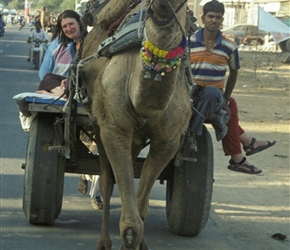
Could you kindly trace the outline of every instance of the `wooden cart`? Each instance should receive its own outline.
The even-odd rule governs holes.
[[[47,104],[53,101],[27,97],[24,101],[27,105],[27,111],[34,116],[30,126],[28,140],[26,161],[23,165],[25,172],[23,207],[25,215],[31,224],[40,224],[49,225],[54,223],[61,211],[63,195],[64,172],[80,174],[100,174],[101,167],[98,155],[92,154],[80,139],[80,133],[91,134],[92,130],[92,125],[87,111],[75,101],[69,104],[64,101],[59,101],[53,104]],[[213,150],[211,136],[204,125],[202,136],[196,136],[197,146],[196,152],[189,149],[188,136],[182,137],[180,149],[158,178],[162,184],[166,180],[166,213],[169,226],[173,232],[180,235],[195,236],[204,228],[208,219],[210,210],[213,184]],[[135,178],[139,178],[145,157],[139,156],[134,164]]]

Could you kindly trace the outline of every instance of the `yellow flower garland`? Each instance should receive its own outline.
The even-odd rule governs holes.
[[[154,55],[160,58],[165,58],[168,53],[168,51],[163,50],[159,49],[153,45],[153,44],[148,41],[147,41],[143,42],[144,49],[145,48]]]

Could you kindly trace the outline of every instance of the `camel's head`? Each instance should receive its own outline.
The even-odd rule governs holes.
[[[161,76],[175,69],[180,63],[181,58],[184,56],[184,51],[187,44],[185,28],[186,4],[186,0],[179,1],[175,0],[152,0],[148,6],[148,17],[145,25],[144,34],[145,39],[142,44],[141,53],[142,62],[146,68],[145,78],[150,79],[152,70],[157,76],[153,79],[157,81],[162,81]]]
[[[150,16],[154,21],[157,25],[167,25],[171,23],[174,19],[176,17],[182,19],[182,16],[184,16],[180,14],[186,9],[187,4],[187,0],[152,0],[150,4],[149,5],[148,11]]]

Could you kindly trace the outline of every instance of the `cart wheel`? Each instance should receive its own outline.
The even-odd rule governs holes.
[[[167,180],[166,205],[167,220],[172,231],[178,235],[189,236],[195,236],[199,234],[206,224],[208,219],[211,205],[211,201],[213,184],[213,149],[211,137],[205,126],[204,125],[202,136],[196,136],[197,146],[197,152],[190,151],[188,156],[193,157],[197,160],[196,162],[188,161],[182,161],[180,166],[172,166],[174,169],[172,179]]]
[[[65,156],[57,151],[49,151],[49,146],[55,145],[55,132],[53,124],[55,119],[55,115],[45,114],[39,113],[33,120],[30,128],[28,142],[24,183],[23,208],[25,216],[29,219],[29,223],[34,224],[52,225],[60,213],[62,204],[64,178]]]

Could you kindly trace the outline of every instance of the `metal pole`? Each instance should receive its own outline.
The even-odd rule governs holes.
[[[25,0],[25,18],[27,22],[29,22],[28,18],[29,20],[29,13],[30,5],[29,0]]]
[[[199,8],[200,0],[194,0],[194,17],[198,20],[197,23],[199,24],[200,19],[199,16]]]

